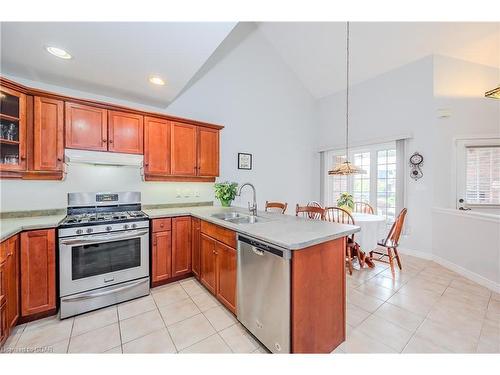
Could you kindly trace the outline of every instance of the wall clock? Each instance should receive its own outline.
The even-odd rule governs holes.
[[[420,153],[416,152],[414,153],[413,153],[409,160],[410,168],[411,166],[410,176],[415,180],[417,180],[424,176],[423,175],[421,168],[423,165],[424,158],[423,157]]]

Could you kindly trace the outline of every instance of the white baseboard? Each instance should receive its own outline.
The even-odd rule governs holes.
[[[398,248],[398,251],[405,254],[417,257],[428,260],[431,260],[459,274],[464,277],[497,293],[500,293],[500,284],[486,278],[463,267],[445,259],[428,252],[424,252],[411,249],[403,248]]]
[[[421,258],[428,260],[433,260],[433,255],[432,253],[414,250],[402,247],[398,247],[398,251],[403,254],[405,254]]]

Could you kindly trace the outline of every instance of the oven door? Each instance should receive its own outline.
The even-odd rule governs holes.
[[[63,238],[59,240],[60,270],[60,295],[65,296],[149,276],[149,229],[136,229],[136,230]]]

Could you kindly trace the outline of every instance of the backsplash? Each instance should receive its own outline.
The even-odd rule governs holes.
[[[120,191],[140,191],[142,195],[142,204],[147,205],[211,202],[214,200],[213,183],[169,182],[143,182],[139,168],[108,166],[81,165],[73,164],[67,167],[67,174],[64,181],[39,181],[17,180],[1,180],[1,212],[67,208],[67,192]]]

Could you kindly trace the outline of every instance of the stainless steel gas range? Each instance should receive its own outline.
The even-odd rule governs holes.
[[[141,192],[122,192],[118,193],[68,193],[68,214],[59,227],[60,313],[61,319],[75,315],[149,294],[149,219],[141,210]]]

